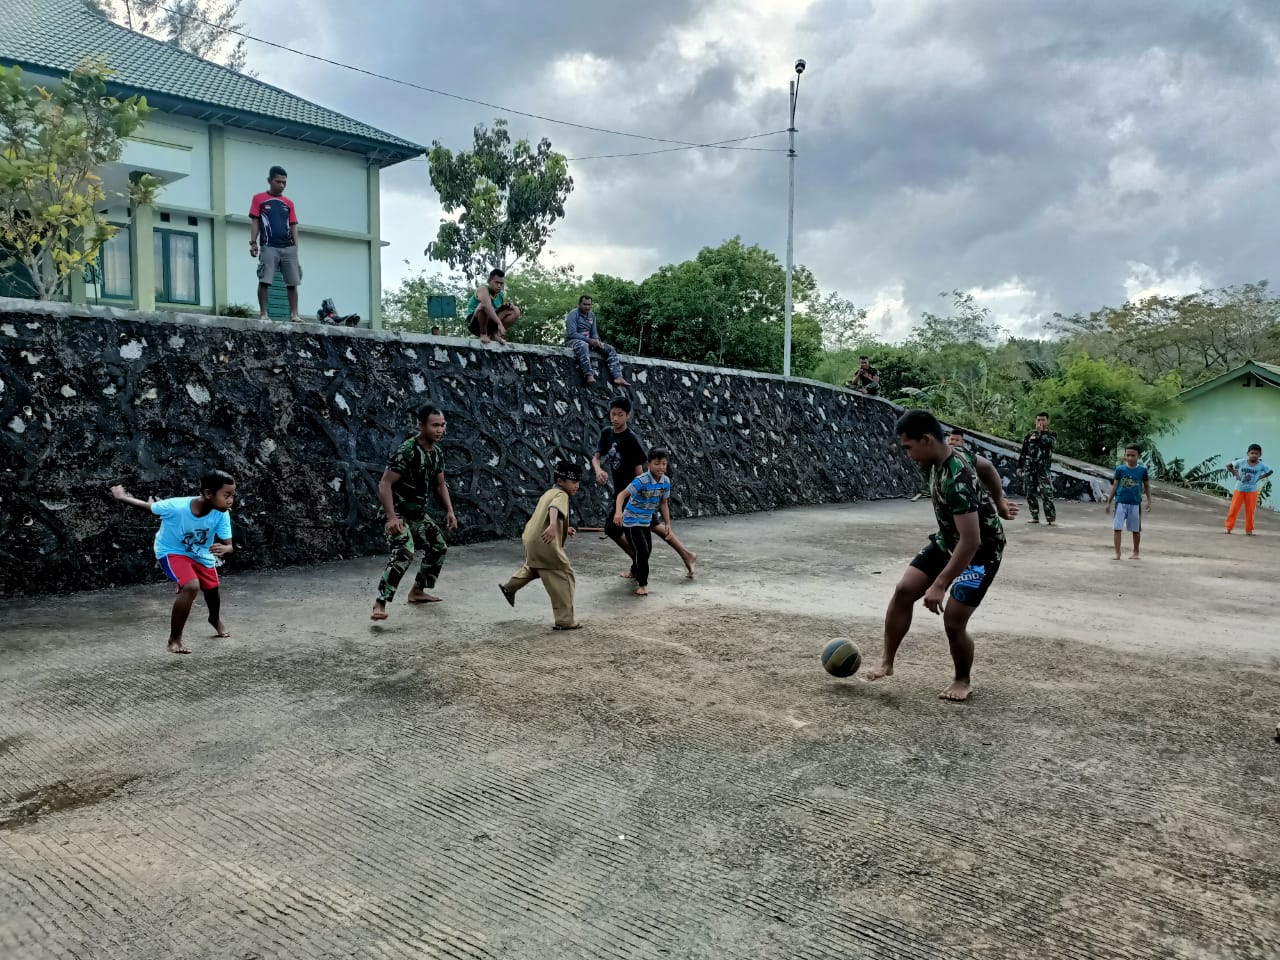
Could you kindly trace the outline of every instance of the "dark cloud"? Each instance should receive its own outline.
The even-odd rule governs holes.
[[[381,3],[375,19],[329,1],[254,12],[264,30],[288,13],[303,21],[298,42],[386,72],[539,112],[606,126],[701,142],[785,127],[786,85],[794,55],[808,58],[798,121],[797,257],[815,268],[821,283],[864,301],[899,286],[911,312],[930,307],[941,289],[1022,287],[1026,294],[992,306],[1033,317],[1041,311],[1087,309],[1123,298],[1135,272],[1227,283],[1264,278],[1272,266],[1280,208],[1273,186],[1278,165],[1272,131],[1280,102],[1280,5],[1268,0],[1077,0],[1069,3],[926,0],[818,0],[800,14],[769,0],[593,5],[577,1],[443,5],[426,18],[407,0]],[[569,251],[579,267],[624,273],[692,255],[700,246],[737,234],[782,253],[785,239],[786,160],[782,154],[703,152],[575,163],[576,190],[552,248]],[[493,112],[304,64],[265,68],[269,80],[403,135],[465,148],[475,122],[492,120]],[[517,136],[548,136],[570,156],[633,151],[660,146],[513,117]],[[424,164],[388,172],[388,183],[430,199]]]

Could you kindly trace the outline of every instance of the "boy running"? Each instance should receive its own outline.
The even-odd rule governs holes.
[[[458,526],[444,473],[444,456],[439,444],[446,431],[446,421],[442,412],[434,406],[426,406],[418,411],[418,434],[402,443],[389,459],[378,488],[379,501],[386,517],[385,530],[391,552],[370,617],[376,621],[387,620],[386,606],[393,600],[399,583],[411,564],[419,544],[423,550],[422,562],[407,600],[412,604],[440,602],[441,598],[429,592],[435,585],[447,553],[447,545],[442,531],[427,511],[433,485],[446,511],[446,529],[456,530]]]
[[[559,631],[580,629],[574,615],[575,574],[564,548],[566,539],[574,536],[576,531],[568,522],[569,498],[577,493],[581,485],[582,470],[579,465],[561,460],[556,467],[553,486],[542,495],[532,516],[524,528],[522,539],[525,555],[524,565],[505,583],[498,586],[510,606],[515,607],[515,594],[533,580],[540,578],[552,603],[555,620],[554,629]]]
[[[613,523],[623,528],[633,557],[631,573],[637,584],[635,595],[648,596],[649,562],[652,549],[651,530],[655,515],[660,508],[664,526],[670,531],[671,524],[669,506],[671,483],[665,475],[668,465],[668,455],[666,449],[655,447],[648,452],[648,469],[637,476],[617,495]]]
[[[609,482],[609,476],[602,465],[607,463],[612,473],[614,497],[627,487],[635,477],[643,473],[646,461],[645,450],[640,440],[628,426],[632,403],[624,396],[618,396],[611,403],[609,414],[611,425],[602,431],[597,449],[592,458],[592,465],[597,483],[603,486]],[[694,579],[697,554],[687,549],[669,529],[656,520],[652,530],[677,552],[685,566],[687,578]],[[635,555],[621,525],[613,523],[612,511],[606,519],[605,532],[630,558]],[[618,576],[631,579],[633,572],[629,568]]]
[[[1261,485],[1274,471],[1261,461],[1262,449],[1259,444],[1251,444],[1247,451],[1247,458],[1228,463],[1227,470],[1237,480],[1225,526],[1225,532],[1231,535],[1242,507],[1244,508],[1246,536],[1254,536],[1254,521]]]
[[[955,667],[955,679],[939,696],[943,699],[960,702],[970,697],[974,645],[966,627],[997,574],[1006,540],[1000,518],[1011,519],[1017,515],[1017,507],[1005,499],[999,474],[989,460],[975,456],[973,466],[946,443],[940,423],[929,411],[911,410],[898,419],[895,430],[906,453],[918,466],[929,471],[930,491],[939,530],[912,561],[897,586],[886,613],[884,654],[881,666],[866,673],[866,678],[873,681],[893,675],[895,655],[911,624],[914,603],[922,598],[927,610],[941,614]]]
[[[1131,445],[1125,448],[1124,463],[1116,466],[1113,481],[1104,505],[1110,511],[1113,500],[1115,504],[1113,530],[1115,560],[1121,559],[1122,532],[1126,529],[1132,532],[1133,548],[1130,559],[1140,559],[1142,498],[1145,493],[1147,500],[1147,512],[1151,511],[1151,495],[1148,469],[1138,463],[1140,452],[1138,447]]]
[[[183,631],[198,590],[203,593],[208,611],[208,619],[218,638],[231,636],[220,617],[219,577],[216,568],[221,559],[233,553],[231,520],[228,512],[234,502],[236,487],[234,479],[222,470],[212,470],[201,479],[199,497],[181,497],[157,501],[153,498],[143,501],[129,495],[122,485],[111,486],[112,497],[127,504],[150,512],[162,520],[154,542],[154,552],[164,574],[176,584],[177,597],[173,606],[167,650],[175,654],[191,654],[183,642]]]

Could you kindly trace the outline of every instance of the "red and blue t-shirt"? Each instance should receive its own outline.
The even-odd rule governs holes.
[[[288,247],[294,244],[289,226],[298,223],[293,202],[283,195],[275,196],[268,192],[263,192],[255,195],[252,200],[249,214],[250,218],[258,218],[261,222],[261,237],[265,246],[276,247]]]

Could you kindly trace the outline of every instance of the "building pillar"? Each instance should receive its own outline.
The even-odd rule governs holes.
[[[156,303],[155,294],[156,279],[155,268],[154,235],[155,211],[150,204],[133,203],[130,224],[130,255],[132,283],[135,303],[138,311],[154,311]]]
[[[368,167],[368,200],[367,198],[369,246],[370,325],[371,329],[382,329],[381,297],[382,293],[380,215],[380,168],[371,161]]]
[[[211,191],[210,204],[213,214],[211,227],[213,288],[213,307],[215,315],[229,303],[228,286],[228,248],[226,159],[225,144],[225,127],[215,125],[209,128]]]

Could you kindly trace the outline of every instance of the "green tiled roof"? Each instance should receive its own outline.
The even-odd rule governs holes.
[[[423,154],[424,148],[274,87],[120,26],[95,13],[83,0],[3,0],[4,13],[0,17],[0,62],[16,63],[26,68],[68,72],[86,57],[101,57],[114,72],[113,93],[145,93],[150,104],[161,110],[368,155],[384,166]]]

